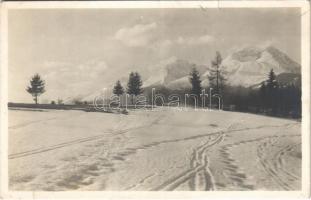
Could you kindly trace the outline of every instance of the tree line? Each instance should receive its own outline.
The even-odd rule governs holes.
[[[202,85],[201,76],[200,74],[194,65],[189,74],[189,81],[192,88],[180,90],[174,90],[167,88],[164,86],[155,86],[157,93],[166,96],[173,94],[183,96],[190,93],[198,97],[202,94],[202,90],[207,90],[208,95],[217,95],[221,98],[213,98],[209,106],[220,107],[226,110],[260,113],[276,116],[300,118],[301,116],[301,87],[291,83],[284,84],[277,81],[277,78],[272,68],[266,78],[266,80],[261,83],[260,87],[231,86],[226,84],[226,72],[221,68],[222,60],[221,53],[217,52],[211,63],[208,76],[209,86],[205,88]],[[113,93],[119,97],[126,93],[131,97],[131,103],[134,104],[134,100],[138,96],[144,93],[148,98],[145,100],[150,104],[158,104],[159,102],[151,102],[151,88],[147,88],[143,89],[143,84],[141,75],[137,72],[130,72],[126,89],[122,86],[120,81],[118,79],[113,88]],[[36,104],[38,103],[38,97],[45,92],[45,83],[37,73],[32,78],[26,90],[32,95]],[[184,98],[180,98],[180,103],[182,104],[195,105],[193,104],[208,106],[201,98],[198,98],[196,103],[193,98],[186,102],[185,102]],[[87,104],[87,102],[79,102],[76,104]],[[60,99],[57,103],[62,102]]]
[[[121,84],[119,80],[118,79],[113,89],[113,93],[119,97],[125,93],[125,92],[131,96],[132,98],[131,100],[133,104],[134,102],[134,98],[143,93],[143,87],[142,89],[143,84],[141,76],[138,72],[131,72],[128,80],[126,92],[125,90]]]
[[[259,88],[254,87],[232,86],[226,84],[226,73],[221,68],[222,59],[220,53],[216,51],[216,57],[211,63],[211,67],[209,70],[208,78],[209,82],[209,87],[205,88],[201,87],[201,81],[199,72],[194,67],[190,73],[190,77],[189,80],[192,86],[191,91],[190,92],[199,96],[202,89],[207,89],[207,91],[212,91],[210,95],[219,95],[221,98],[221,102],[214,98],[213,99],[212,105],[223,104],[219,106],[226,110],[249,112],[267,114],[267,115],[284,117],[301,118],[301,87],[293,83],[281,83],[277,81],[277,78],[272,68],[266,78],[266,80],[261,83]]]
[[[202,90],[206,90],[207,94],[213,96],[217,96],[221,98],[212,98],[211,106],[216,108],[220,107],[226,110],[259,113],[273,116],[297,118],[301,118],[301,87],[293,83],[282,83],[278,81],[273,69],[270,70],[266,80],[261,83],[259,87],[231,86],[226,83],[226,72],[221,68],[222,58],[220,53],[216,52],[215,58],[211,63],[208,74],[209,86],[205,88],[203,88],[200,74],[194,65],[189,75],[189,80],[191,84],[191,88],[182,90],[174,90],[161,86],[157,88],[157,92],[165,95],[176,94],[182,96],[186,94],[193,94],[198,97],[198,102],[192,101],[185,102],[183,98],[180,99],[181,103],[193,105],[197,102],[197,105],[202,105],[200,95],[202,95]],[[204,102],[203,105],[210,106]]]

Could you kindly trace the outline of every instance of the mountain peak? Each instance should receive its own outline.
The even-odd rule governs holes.
[[[237,60],[241,62],[253,61],[256,60],[261,57],[262,49],[261,49],[257,47],[251,46],[247,46],[249,47],[244,47],[244,48],[233,53],[232,52],[231,58],[235,60]]]
[[[281,51],[279,50],[275,47],[273,45],[269,45],[264,48],[264,49],[268,51],[270,50],[275,51]]]
[[[297,74],[300,73],[300,65],[296,62],[294,61],[285,54],[285,53],[278,49],[272,46],[269,46],[264,50],[269,53],[278,64],[279,62],[279,66],[281,66],[286,72],[295,73]]]
[[[201,65],[197,65],[193,63],[190,61],[182,59],[175,59],[177,58],[170,60],[170,62],[165,62],[155,66],[156,70],[152,73],[150,77],[144,81],[144,87],[149,87],[149,86],[165,84],[166,85],[179,79],[184,80],[184,77],[188,77],[189,74],[192,68],[195,66],[198,71],[202,74],[207,70],[207,66]]]
[[[256,82],[260,82],[266,79],[268,74],[271,69],[273,69],[277,75],[283,73],[287,73],[300,74],[300,65],[294,61],[290,59],[287,55],[275,47],[270,45],[263,48],[250,46],[249,47],[245,47],[235,52],[234,52],[225,59],[222,64],[224,69],[228,75],[228,82],[232,85],[237,85],[250,86],[256,83]]]

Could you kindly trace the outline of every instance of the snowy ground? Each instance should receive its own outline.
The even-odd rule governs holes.
[[[301,190],[301,124],[295,121],[250,114],[219,111],[175,111],[166,109],[155,111],[133,111],[128,115],[74,111],[31,111],[9,110],[9,182],[11,190],[45,190],[49,191],[62,190],[212,190]]]

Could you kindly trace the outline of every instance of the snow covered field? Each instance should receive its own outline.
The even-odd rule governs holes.
[[[166,109],[154,111],[131,111],[129,115],[125,115],[76,111],[58,111],[54,110],[38,111],[9,110],[9,184],[11,190],[45,190],[49,191],[68,190],[218,190],[301,190],[301,123],[296,121],[250,114],[219,111],[175,111]]]

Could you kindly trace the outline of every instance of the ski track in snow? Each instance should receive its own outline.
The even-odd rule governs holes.
[[[283,175],[276,172],[274,167],[276,163],[270,163],[276,160],[280,161],[281,158],[275,159],[265,159],[264,155],[267,155],[265,148],[273,143],[272,141],[276,142],[279,138],[286,137],[296,137],[301,135],[282,135],[278,136],[272,136],[262,137],[254,139],[236,142],[237,143],[232,143],[222,146],[220,150],[220,154],[222,158],[222,161],[225,165],[225,172],[229,179],[230,179],[235,183],[237,187],[235,189],[239,188],[243,190],[252,190],[255,188],[255,184],[250,176],[249,178],[238,165],[235,160],[230,154],[232,148],[236,148],[237,146],[242,145],[249,143],[260,142],[260,144],[257,149],[257,155],[259,160],[265,171],[275,179],[278,185],[282,186],[282,189],[289,190],[293,190],[285,181],[281,180],[287,177],[283,177]],[[280,152],[288,151],[288,147],[292,148],[298,144],[294,144],[296,145],[291,145],[287,146],[280,151],[278,154],[279,155],[283,154]],[[281,166],[280,162],[278,164],[278,168],[284,170]],[[296,181],[300,178],[296,177]]]
[[[122,134],[135,130],[149,127],[149,128],[153,125],[158,123],[159,119],[156,119],[155,122],[150,124],[132,128],[116,131],[98,135],[96,136],[88,137],[74,140],[54,145],[44,148],[40,148],[26,151],[12,154],[9,155],[8,159],[13,159],[32,155],[42,153],[53,150],[56,150],[60,148],[85,142],[98,140],[103,138],[106,137],[115,136],[121,134]],[[201,137],[205,137],[211,135],[218,134],[223,131],[219,131],[212,133],[202,134],[185,138],[179,139],[167,140],[156,142],[151,143],[143,146],[136,149],[135,150],[140,149],[146,149],[146,148],[155,146],[160,144],[167,143],[183,141],[187,140],[196,139]],[[258,129],[262,128],[273,127],[281,127],[279,126],[259,126],[253,128],[233,129],[231,131],[229,127],[228,131],[223,132],[225,133],[229,133],[241,131]],[[128,149],[130,150],[134,150],[134,149]]]
[[[208,149],[222,142],[225,136],[225,133],[229,133],[248,130],[255,129],[265,128],[270,126],[260,126],[255,128],[235,129],[231,129],[233,126],[229,126],[228,130],[220,133],[215,133],[219,135],[214,139],[210,139],[215,134],[209,134],[209,140],[204,145],[200,146],[194,150],[190,165],[190,169],[184,172],[179,175],[168,180],[162,184],[151,190],[159,190],[170,191],[176,189],[180,185],[186,182],[188,182],[190,190],[194,191],[198,191],[217,190],[217,185],[214,180],[213,176],[208,166],[208,154],[207,156]],[[251,143],[273,138],[288,137],[296,137],[301,135],[282,135],[280,136],[271,136],[259,138],[227,144],[222,146],[220,152],[224,163],[228,172],[228,178],[232,180],[236,185],[236,190],[252,190],[256,187],[252,181],[235,162],[235,161],[230,155],[230,148],[233,148],[242,144]],[[297,144],[284,148],[280,151],[279,155],[283,155],[281,152],[287,151],[297,145]],[[267,161],[260,157],[259,157],[265,168]],[[289,187],[282,187],[283,189],[288,190],[293,190]],[[299,177],[295,176],[295,180],[299,180]],[[290,125],[289,123],[284,126]],[[285,170],[281,168],[283,171]]]
[[[23,157],[32,155],[42,153],[53,150],[56,150],[60,148],[65,147],[72,145],[78,144],[91,141],[95,141],[106,137],[115,136],[121,134],[123,134],[127,132],[146,127],[147,126],[140,126],[142,127],[137,127],[123,130],[119,131],[115,131],[114,133],[108,132],[111,134],[103,134],[95,136],[78,139],[67,142],[54,145],[44,148],[42,148],[26,151],[18,153],[11,154],[9,155],[9,159],[13,159]]]
[[[287,170],[284,166],[284,157],[296,147],[302,144],[301,142],[286,145],[281,147],[276,153],[272,155],[267,152],[266,147],[273,145],[281,138],[292,137],[297,137],[301,135],[277,135],[258,137],[258,138],[223,144],[225,137],[242,131],[248,131],[269,128],[276,128],[289,127],[297,123],[291,123],[280,125],[263,125],[254,127],[236,128],[237,123],[233,123],[226,129],[213,132],[205,133],[183,138],[163,140],[157,141],[132,147],[127,147],[123,150],[114,154],[111,158],[116,162],[101,162],[102,158],[98,157],[98,161],[82,168],[79,174],[73,174],[57,182],[58,187],[68,189],[79,189],[92,184],[97,176],[114,172],[114,165],[119,165],[128,159],[125,158],[142,150],[145,150],[162,145],[179,142],[184,142],[190,140],[200,139],[205,140],[203,144],[194,148],[189,163],[190,168],[177,175],[168,178],[160,184],[154,186],[149,190],[156,191],[169,191],[176,190],[183,185],[187,184],[190,190],[196,191],[219,190],[224,189],[222,185],[217,183],[209,166],[209,157],[208,153],[211,148],[219,148],[220,159],[225,168],[224,173],[226,177],[234,183],[232,187],[233,190],[254,190],[256,187],[253,177],[248,176],[239,165],[237,161],[231,154],[231,149],[249,143],[260,143],[257,147],[257,157],[261,166],[268,175],[284,190],[292,190],[297,189],[291,186],[297,183],[302,179],[298,175]],[[11,154],[7,157],[11,160],[43,153],[74,145],[82,144],[88,142],[93,142],[100,141],[108,137],[112,137],[140,129],[149,128],[158,124],[172,126],[168,124],[162,123],[167,116],[163,115],[159,115],[153,120],[145,125],[137,126],[122,130],[122,124],[117,124],[113,131],[94,136],[77,139],[49,146],[22,152]],[[155,171],[141,178],[137,183],[128,186],[124,190],[133,190],[141,188],[148,181],[157,178],[160,174]],[[59,119],[55,117],[44,120],[40,120],[10,127],[10,129],[21,128],[35,123],[39,123],[43,121]],[[96,147],[101,145],[101,143],[95,144],[90,143],[90,146]]]
[[[151,190],[168,190],[168,191],[176,189],[180,185],[189,180],[190,187],[194,190],[214,190],[214,186],[213,179],[212,175],[208,167],[208,158],[206,153],[209,148],[221,142],[223,138],[223,133],[218,133],[216,137],[210,140],[211,136],[207,142],[201,146],[195,149],[192,156],[190,165],[190,169],[173,178],[168,180],[162,184]]]
[[[275,138],[286,137],[290,137],[288,136],[277,136],[273,137],[270,137],[268,141],[265,142],[260,145],[257,151],[257,155],[259,159],[261,164],[264,169],[282,189],[287,190],[293,190],[295,189],[291,186],[293,182],[298,181],[300,181],[300,178],[293,174],[288,172],[287,170],[283,168],[283,161],[282,159],[283,155],[297,145],[302,144],[300,143],[295,144],[284,146],[286,147],[281,148],[279,152],[270,158],[271,155],[269,154],[264,153],[265,149],[266,146],[275,144],[278,140]],[[299,136],[301,135],[292,135],[292,137]]]
[[[118,130],[98,135],[90,137],[82,138],[54,145],[48,147],[35,149],[27,151],[11,154],[7,157],[10,159],[13,159],[32,155],[42,153],[49,151],[54,150],[72,145],[78,144],[91,141],[94,141],[107,137],[115,136],[129,132],[135,130],[150,127],[155,124],[157,124],[161,117],[159,117],[151,123],[147,125],[140,126],[126,129],[122,130]],[[56,117],[54,118],[50,118],[46,120],[38,120],[23,124],[20,126],[14,126],[9,128],[18,128],[29,125],[35,123],[40,123],[38,122],[53,120],[58,119],[61,117]]]

